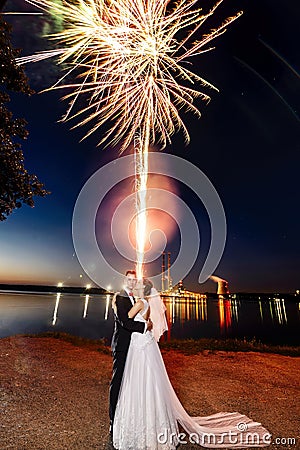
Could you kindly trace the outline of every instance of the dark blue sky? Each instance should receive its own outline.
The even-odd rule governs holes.
[[[173,143],[165,152],[179,156],[198,166],[207,176],[217,189],[225,210],[228,228],[227,242],[223,256],[215,274],[228,280],[231,291],[256,291],[293,292],[300,287],[299,190],[299,129],[299,74],[300,70],[299,51],[299,4],[297,0],[289,0],[283,3],[278,0],[226,1],[215,19],[222,19],[238,10],[244,10],[244,15],[228,29],[227,33],[215,42],[216,50],[193,60],[194,69],[220,89],[220,93],[210,92],[212,99],[208,106],[200,106],[203,113],[201,120],[186,114],[186,120],[191,136],[191,144],[185,148],[181,135],[176,136]],[[118,157],[117,149],[98,149],[96,135],[79,144],[84,130],[69,131],[69,124],[56,123],[65,110],[66,104],[60,101],[60,92],[37,94],[30,98],[14,97],[11,106],[16,116],[24,116],[28,122],[29,138],[23,146],[28,170],[37,174],[52,194],[45,198],[36,200],[35,208],[24,207],[16,211],[0,226],[1,264],[0,281],[47,283],[63,282],[72,286],[89,282],[74,253],[71,232],[72,213],[76,199],[85,181],[99,168]],[[177,186],[181,196],[195,212],[202,235],[202,247],[196,264],[186,280],[188,287],[203,291],[216,289],[211,281],[197,286],[197,278],[204,260],[210,239],[209,224],[203,208],[184,186]],[[14,37],[15,45],[24,47],[23,54],[30,54],[41,46],[41,40],[34,33],[41,18],[31,19],[27,16],[5,16],[15,26]],[[38,92],[56,77],[54,66],[48,63],[37,63],[27,68],[32,87]],[[21,8],[24,2],[8,1],[6,10]],[[167,244],[174,256],[178,246],[178,237]]]

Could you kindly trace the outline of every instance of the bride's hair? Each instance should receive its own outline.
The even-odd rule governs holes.
[[[144,296],[149,296],[151,292],[152,286],[153,288],[153,283],[148,279],[145,278],[143,281],[144,287]]]

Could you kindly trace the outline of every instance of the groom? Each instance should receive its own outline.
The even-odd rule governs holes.
[[[109,392],[109,404],[110,432],[112,436],[112,432],[113,422],[121,383],[132,332],[137,332],[144,333],[148,330],[152,330],[152,323],[150,319],[145,323],[139,322],[132,319],[128,318],[128,312],[134,304],[135,302],[134,296],[132,291],[136,286],[137,282],[136,273],[134,270],[127,270],[124,281],[124,288],[116,297],[116,303],[114,331],[111,344],[113,360],[113,372]]]

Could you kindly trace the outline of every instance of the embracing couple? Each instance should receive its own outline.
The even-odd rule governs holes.
[[[190,417],[180,402],[170,382],[158,344],[159,338],[167,328],[164,303],[150,280],[144,279],[140,298],[136,299],[133,292],[137,284],[136,274],[134,270],[128,270],[125,275],[124,288],[121,292],[115,295],[112,303],[115,319],[115,324],[111,347],[113,356],[113,373],[110,385],[109,399],[110,431],[114,448],[121,450],[174,450],[183,440],[208,448],[233,448],[262,447],[270,445],[270,434],[261,424],[238,412],[221,412],[208,416]],[[180,433],[179,424],[183,427],[186,433]],[[241,423],[245,426],[242,430]]]

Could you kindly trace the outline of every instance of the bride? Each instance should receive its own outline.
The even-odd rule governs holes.
[[[238,412],[222,412],[202,417],[191,417],[185,410],[179,400],[170,382],[157,341],[167,328],[165,316],[165,308],[162,300],[150,280],[144,280],[144,297],[137,301],[128,313],[129,317],[135,320],[145,322],[150,317],[153,323],[153,329],[143,334],[136,332],[132,333],[114,418],[113,431],[113,446],[119,450],[173,450],[181,443],[193,443],[208,448],[231,448],[262,447],[270,445],[271,435],[261,424]],[[179,432],[178,423],[182,426],[186,433]]]

